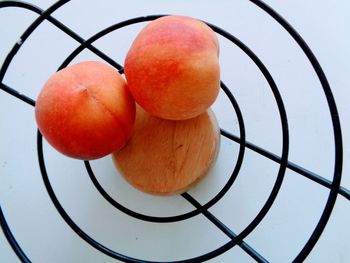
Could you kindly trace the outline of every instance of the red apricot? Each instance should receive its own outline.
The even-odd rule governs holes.
[[[214,114],[210,109],[196,117],[187,120],[177,121],[161,119],[153,116],[143,110],[137,106],[136,114],[135,131],[128,144],[121,150],[112,154],[114,162],[121,174],[131,185],[140,190],[149,193],[159,195],[168,195],[182,193],[198,183],[207,173],[215,161],[217,156],[220,144],[220,131]]]
[[[129,89],[138,104],[151,114],[161,118],[176,120],[182,120],[195,117],[206,111],[215,100],[219,92],[220,80],[220,71],[218,58],[219,46],[216,35],[212,29],[204,23],[196,19],[183,16],[165,16],[150,22],[137,36],[127,54],[124,67]]]
[[[135,103],[127,88],[126,83],[120,74],[110,66],[103,63],[90,61],[69,66],[53,74],[46,82],[37,99],[35,109],[35,116],[39,130],[49,143],[58,151],[70,157],[87,160],[99,158],[119,149],[125,145],[132,133],[135,116]]]

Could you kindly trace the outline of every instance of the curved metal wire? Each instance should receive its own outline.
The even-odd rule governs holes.
[[[288,126],[286,114],[281,96],[275,83],[271,75],[267,69],[257,56],[245,45],[235,37],[222,29],[211,24],[207,23],[213,30],[227,39],[236,45],[246,54],[252,59],[266,79],[274,95],[279,111],[281,120],[283,141],[282,144],[282,154],[278,176],[271,192],[266,202],[258,214],[248,226],[239,234],[232,238],[230,242],[215,250],[198,257],[187,259],[190,261],[202,261],[216,256],[226,251],[236,245],[242,243],[244,238],[257,226],[267,213],[275,199],[281,186],[286,168],[289,142],[288,133]],[[220,192],[211,200],[200,208],[183,215],[172,217],[153,217],[139,214],[126,208],[109,198],[100,186],[95,179],[92,171],[85,162],[89,174],[97,188],[101,193],[111,204],[132,216],[136,216],[137,218],[149,221],[162,222],[170,222],[176,219],[186,219],[186,217],[197,215],[201,212],[205,211],[211,206],[220,200],[229,189],[238,174],[243,158],[245,139],[245,133],[243,117],[233,96],[225,84],[221,82],[221,86],[224,91],[230,100],[236,111],[240,126],[241,138],[240,152],[235,169],[229,180]],[[58,70],[65,67],[85,48],[101,37],[117,29],[133,24],[153,20],[164,15],[152,15],[139,17],[126,20],[111,26],[94,35],[83,43],[70,54],[61,65]],[[110,255],[110,251],[106,250],[95,244],[94,247],[99,248],[100,251]],[[76,232],[76,227],[73,222],[67,219],[66,221]],[[64,209],[52,199],[58,210]],[[87,236],[83,239],[91,244],[90,236]],[[189,194],[183,194],[182,196],[189,201]],[[115,257],[120,255],[116,252]],[[67,216],[63,214],[65,219]],[[186,260],[180,262],[188,262]],[[49,193],[52,190],[48,189]]]
[[[245,141],[245,132],[243,118],[238,105],[230,91],[223,82],[221,87],[229,99],[236,112],[239,123],[240,137],[235,137],[222,130],[221,134],[241,144],[239,154],[235,167],[229,180],[223,189],[208,203],[201,205],[187,193],[181,195],[194,206],[195,210],[183,215],[172,217],[154,217],[139,214],[120,205],[107,194],[99,184],[88,162],[85,162],[86,167],[92,181],[103,196],[113,205],[127,214],[143,220],[157,222],[172,222],[185,219],[202,213],[220,229],[230,237],[231,241],[213,251],[200,256],[177,262],[198,262],[212,258],[226,251],[235,245],[239,245],[258,262],[267,262],[264,258],[242,241],[260,222],[267,213],[274,201],[281,186],[286,168],[294,169],[299,173],[331,189],[325,208],[317,225],[310,238],[295,259],[296,263],[304,260],[310,252],[319,238],[326,225],[333,208],[338,192],[341,192],[340,183],[342,167],[342,139],[339,119],[335,102],[329,85],[325,75],[320,65],[310,49],[298,33],[279,15],[270,7],[261,1],[255,0],[250,0],[272,17],[292,36],[302,49],[312,65],[321,83],[326,96],[332,120],[334,134],[335,152],[335,161],[333,182],[329,182],[294,164],[288,163],[288,123],[282,99],[272,77],[265,66],[251,50],[235,37],[214,25],[208,24],[216,32],[232,42],[251,58],[260,70],[271,87],[277,103],[281,120],[283,140],[282,145],[282,155],[276,159],[266,151]],[[207,209],[220,200],[225,193],[229,190],[237,176],[243,160],[245,146],[252,148],[263,155],[278,162],[280,166],[277,178],[269,197],[263,207],[254,219],[238,236],[228,229],[217,219]],[[1,89],[33,106],[35,102],[31,99],[2,83],[5,74],[13,58],[24,42],[35,29],[46,19],[76,40],[81,44],[62,64],[60,68],[64,67],[86,47],[123,73],[123,67],[92,45],[95,40],[119,28],[136,23],[153,20],[162,15],[157,15],[130,19],[112,26],[96,34],[86,41],[57,20],[50,16],[53,12],[69,1],[63,0],[56,3],[45,11],[33,5],[18,1],[6,1],[0,2],[0,8],[14,6],[28,9],[40,15],[26,30],[7,56],[0,70]],[[133,258],[111,250],[85,234],[70,218],[58,201],[51,186],[46,172],[42,147],[42,137],[38,132],[38,155],[40,167],[45,185],[52,200],[60,214],[76,233],[91,245],[100,251],[114,258],[128,262],[152,262]],[[0,206],[0,223],[7,239],[19,258],[24,262],[30,262],[12,234]],[[345,198],[350,193],[348,189],[343,190]]]
[[[278,22],[293,38],[304,52],[315,71],[323,88],[329,108],[333,126],[335,150],[335,159],[333,180],[327,203],[319,221],[311,236],[303,248],[294,260],[296,262],[300,262],[304,261],[308,254],[309,254],[321,235],[328,221],[335,203],[339,190],[341,178],[343,155],[342,137],[339,117],[336,105],[329,83],[317,59],[309,47],[303,39],[291,25],[275,11],[265,3],[257,0],[249,0],[258,6]]]

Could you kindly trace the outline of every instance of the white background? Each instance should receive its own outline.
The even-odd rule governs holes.
[[[334,160],[334,148],[331,121],[324,94],[315,73],[299,47],[280,25],[255,5],[247,1],[149,1],[83,1],[75,0],[56,11],[53,16],[86,39],[102,29],[125,19],[149,14],[177,14],[193,16],[221,27],[241,40],[263,61],[277,84],[287,111],[290,137],[289,160],[328,179],[332,179]],[[34,262],[114,262],[111,258],[97,251],[77,236],[62,219],[50,200],[42,181],[36,154],[36,126],[32,107],[0,90],[0,203],[12,232],[28,257]],[[45,161],[51,182],[59,200],[73,220],[89,235],[106,246],[123,254],[141,259],[171,261],[195,257],[215,249],[227,242],[228,238],[202,215],[180,222],[165,224],[148,223],[129,217],[108,204],[92,185],[82,162],[64,157],[44,142]],[[344,154],[342,186],[350,188],[350,120],[349,90],[350,54],[349,47],[350,5],[348,1],[289,1],[266,1],[296,29],[312,49],[328,78],[338,109],[342,127]],[[329,190],[287,169],[283,184],[276,200],[263,222],[244,240],[270,262],[290,262],[295,258],[310,236],[323,211]],[[255,65],[236,47],[220,36],[221,49],[220,58],[223,80],[233,93],[243,113],[248,141],[276,154],[281,155],[282,138],[278,110],[269,86]],[[48,22],[44,22],[25,42],[11,64],[3,81],[7,85],[34,99],[45,81],[79,44]],[[232,188],[210,211],[236,233],[242,231],[256,215],[266,200],[275,181],[278,169],[277,164],[247,149],[242,167]],[[140,193],[127,185],[114,168],[110,156],[90,163],[98,179],[108,193],[126,207],[147,215],[170,216],[190,211],[194,208],[180,196],[161,198]],[[349,228],[350,214],[349,201],[339,195],[326,229],[306,262],[350,262]],[[238,144],[222,137],[219,159],[209,176],[189,193],[203,204],[211,199],[225,184],[234,166],[238,152]],[[24,31],[37,16],[30,11],[14,8],[0,9],[0,64]],[[130,43],[144,24],[139,24],[112,33],[95,42],[95,46],[122,64]],[[221,127],[239,136],[237,118],[223,92],[213,106]],[[241,248],[235,247],[210,262],[249,262],[253,261]],[[0,258],[2,262],[19,262],[3,234],[0,234]],[[101,60],[92,53],[84,51],[73,61]],[[50,6],[52,1],[29,1],[44,9]]]

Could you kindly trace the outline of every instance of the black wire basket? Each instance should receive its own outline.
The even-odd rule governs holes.
[[[286,30],[297,44],[309,61],[320,82],[327,101],[333,129],[335,159],[332,180],[327,179],[288,160],[289,146],[289,132],[287,115],[282,97],[274,80],[267,68],[253,51],[240,40],[225,30],[211,23],[207,23],[217,34],[229,41],[243,52],[258,68],[269,85],[277,105],[282,129],[282,150],[280,156],[264,149],[246,140],[246,133],[243,115],[238,103],[228,87],[221,80],[221,88],[229,100],[236,115],[239,127],[239,137],[221,128],[221,135],[239,145],[238,155],[232,173],[224,186],[214,197],[203,205],[189,193],[180,194],[188,203],[193,206],[193,210],[179,215],[162,217],[143,214],[128,208],[107,193],[96,177],[89,161],[84,162],[86,170],[93,184],[104,199],[112,206],[134,219],[155,223],[171,223],[189,219],[200,214],[206,218],[230,239],[227,243],[214,250],[189,258],[172,262],[202,262],[216,257],[226,252],[235,246],[239,246],[253,259],[258,262],[269,262],[263,255],[259,253],[244,240],[255,229],[267,214],[276,199],[282,184],[286,170],[288,169],[309,179],[321,187],[326,187],[329,191],[328,198],[322,214],[311,235],[294,259],[295,262],[302,262],[309,254],[320,237],[332,212],[337,196],[341,195],[350,201],[350,191],[340,186],[342,171],[343,150],[341,129],[337,109],[329,83],[319,63],[311,50],[302,38],[287,21],[262,1],[256,0],[251,0],[252,3],[272,17],[274,21]],[[242,231],[235,233],[212,213],[208,209],[221,200],[230,189],[240,172],[246,148],[274,162],[279,165],[277,176],[271,191],[261,209]],[[27,104],[35,107],[35,101],[31,98],[20,93],[15,87],[11,87],[3,81],[7,71],[17,53],[25,42],[43,21],[48,21],[80,44],[63,62],[58,70],[67,66],[78,54],[87,49],[116,68],[119,72],[123,74],[123,67],[110,57],[94,46],[94,42],[112,32],[131,25],[156,19],[163,15],[150,15],[133,18],[114,24],[87,39],[83,39],[72,30],[51,15],[69,1],[65,0],[56,3],[46,10],[41,9],[28,3],[17,1],[0,1],[0,8],[14,7],[28,10],[39,15],[35,21],[26,29],[7,56],[0,69],[1,90]],[[97,250],[112,258],[127,262],[155,262],[140,258],[136,258],[113,250],[91,237],[70,217],[61,204],[51,184],[46,167],[42,136],[38,131],[37,136],[37,154],[42,178],[48,194],[54,206],[67,225],[82,239]],[[26,262],[32,262],[24,249],[16,240],[6,219],[6,215],[0,207],[0,220],[3,231],[9,243],[21,261]]]

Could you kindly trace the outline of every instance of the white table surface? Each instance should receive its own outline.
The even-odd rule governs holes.
[[[177,14],[193,16],[219,26],[237,37],[255,52],[271,73],[281,93],[288,117],[290,140],[289,160],[328,179],[333,179],[334,147],[330,115],[320,83],[302,51],[284,29],[258,7],[248,1],[119,1],[91,1],[73,0],[54,13],[54,17],[85,39],[108,26],[129,18],[153,14]],[[44,186],[37,159],[36,130],[33,107],[0,90],[0,203],[8,223],[16,239],[28,257],[34,262],[115,262],[82,240],[63,220],[53,205]],[[44,141],[45,162],[51,183],[60,202],[70,216],[83,230],[100,243],[120,253],[141,259],[170,261],[195,257],[216,249],[230,240],[201,214],[185,221],[161,224],[146,222],[130,217],[110,205],[95,188],[87,174],[83,162],[67,158],[59,154]],[[317,57],[330,83],[339,112],[343,138],[344,158],[342,186],[350,189],[350,91],[350,53],[349,49],[350,3],[345,0],[338,1],[294,0],[283,1],[269,0],[268,4],[284,17],[301,35]],[[281,189],[269,213],[244,241],[271,262],[291,262],[307,241],[320,217],[329,193],[328,189],[287,169]],[[277,155],[281,155],[282,135],[278,111],[269,86],[255,65],[236,47],[220,36],[222,79],[230,89],[240,106],[245,121],[247,140]],[[77,46],[77,42],[48,22],[43,22],[27,40],[13,60],[2,82],[35,100],[45,81]],[[268,197],[277,176],[278,164],[250,150],[246,150],[241,170],[229,192],[216,204],[208,210],[237,234],[241,232],[256,215]],[[97,178],[106,191],[118,202],[137,212],[155,216],[170,216],[190,211],[194,208],[182,196],[166,197],[155,197],[141,193],[129,186],[114,169],[110,156],[91,163]],[[332,215],[318,243],[307,258],[306,262],[350,262],[350,203],[343,196],[338,196]],[[238,152],[238,144],[222,137],[218,161],[209,176],[189,193],[202,204],[211,199],[225,184],[234,166]],[[0,8],[0,64],[24,31],[37,16],[30,11],[16,8]],[[130,43],[144,24],[138,24],[112,33],[95,42],[95,46],[122,64]],[[213,107],[221,127],[239,136],[238,118],[222,92]],[[239,247],[236,246],[209,262],[252,262],[255,261]],[[19,262],[2,232],[0,238],[0,262]],[[101,59],[89,51],[84,50],[73,62]],[[54,1],[34,0],[30,2],[44,9],[50,6]]]

